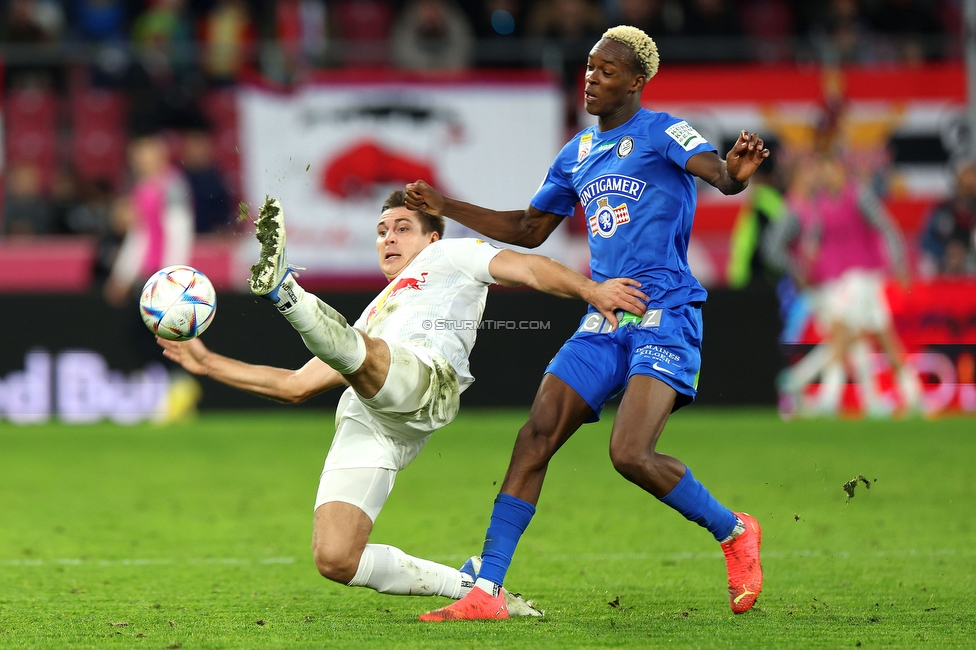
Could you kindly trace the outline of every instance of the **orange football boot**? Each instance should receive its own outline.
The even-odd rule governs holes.
[[[509,613],[503,593],[500,589],[498,595],[494,597],[478,587],[474,587],[461,599],[445,607],[420,615],[418,620],[426,622],[437,622],[459,620],[488,620],[509,619]]]
[[[752,608],[762,589],[763,575],[760,559],[761,535],[761,528],[755,518],[745,513],[733,513],[745,524],[745,531],[732,540],[721,545],[726,560],[730,606],[734,613],[739,614]]]

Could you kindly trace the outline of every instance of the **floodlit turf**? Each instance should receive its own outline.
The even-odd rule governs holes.
[[[715,411],[691,407],[673,417],[659,450],[679,456],[726,505],[753,513],[764,527],[765,589],[754,611],[735,617],[728,608],[723,560],[711,536],[616,476],[607,457],[609,421],[586,427],[556,456],[535,518],[521,543],[507,583],[548,611],[544,619],[486,623],[420,624],[416,615],[449,601],[385,596],[329,583],[317,575],[309,554],[311,510],[317,477],[333,431],[330,413],[206,415],[188,426],[0,426],[0,647],[252,648],[339,647],[809,647],[972,647],[976,620],[974,500],[976,493],[976,422],[970,419],[782,423],[768,411]],[[488,514],[524,412],[469,410],[434,439],[400,479],[372,539],[455,566],[480,549]],[[850,502],[841,486],[861,474],[871,483],[860,482]]]

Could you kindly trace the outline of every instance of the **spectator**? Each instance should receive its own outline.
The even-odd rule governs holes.
[[[393,29],[393,52],[394,62],[398,67],[419,70],[457,70],[469,67],[472,61],[474,41],[472,28],[463,12],[449,0],[412,0],[401,12]]]
[[[615,9],[616,17],[614,22],[633,26],[643,30],[647,34],[656,39],[662,36],[674,34],[680,30],[683,19],[683,13],[679,5],[673,0],[618,0]]]
[[[132,30],[132,41],[144,48],[147,55],[146,60],[151,68],[158,68],[151,73],[155,77],[173,76],[177,79],[182,79],[193,72],[195,63],[193,53],[193,28],[185,12],[184,0],[154,0],[135,20]]]
[[[113,306],[122,306],[152,273],[168,265],[189,264],[194,232],[194,219],[189,189],[183,175],[169,163],[169,148],[165,139],[160,133],[144,133],[133,138],[129,147],[129,157],[135,180],[131,194],[132,220],[104,288],[105,299]]]
[[[210,81],[218,86],[234,83],[240,74],[251,66],[254,59],[257,34],[246,3],[242,0],[217,0],[216,4],[202,20],[199,39],[204,49],[204,68]]]
[[[74,9],[74,28],[77,37],[86,42],[101,43],[117,43],[126,40],[126,22],[127,18],[126,3],[119,0],[77,0],[73,3]]]
[[[326,9],[323,0],[279,0],[275,9],[275,37],[281,49],[281,76],[290,80],[300,76],[310,68],[323,65],[328,43],[326,28]]]
[[[919,242],[921,251],[920,274],[924,277],[931,277],[937,274],[960,275],[976,273],[976,160],[966,159],[956,164],[954,178],[955,186],[952,196],[933,210],[926,222]]]
[[[63,13],[59,4],[53,0],[12,0],[7,7],[6,23],[3,32],[3,42],[13,45],[38,46],[53,44],[59,41],[64,21]],[[36,63],[27,63],[6,69],[7,88],[36,86],[59,89],[64,87],[64,71],[62,66],[56,64]]]
[[[126,194],[112,196],[108,196],[107,226],[97,239],[93,274],[96,286],[103,287],[113,268],[120,248],[126,234],[133,222],[132,204],[130,196]]]
[[[927,59],[937,58],[942,55],[942,39],[938,38],[941,28],[938,16],[929,0],[884,0],[876,4],[872,19],[872,25],[879,32],[892,38],[891,44],[893,48],[892,57],[908,63],[919,63]]]
[[[915,412],[921,409],[921,385],[916,372],[903,360],[903,350],[892,323],[890,311],[883,289],[884,269],[891,263],[902,282],[907,283],[907,268],[901,236],[882,204],[868,187],[851,178],[838,156],[826,151],[798,171],[798,191],[790,195],[789,212],[773,226],[765,243],[770,258],[789,271],[799,288],[810,290],[815,318],[826,335],[825,341],[798,363],[784,372],[780,379],[781,399],[789,411],[804,412],[803,398],[806,387],[818,373],[822,373],[821,387],[813,413],[835,417],[839,412],[843,388],[846,382],[845,363],[852,358],[861,390],[862,406],[869,416],[888,415],[894,408],[880,399],[876,387],[873,367],[868,352],[868,341],[876,337],[895,374],[904,412]],[[883,236],[887,244],[887,258],[882,252],[878,236]]]
[[[212,135],[204,128],[195,128],[186,132],[183,141],[183,166],[189,185],[195,218],[195,232],[206,233],[227,229],[232,223],[232,206],[226,182],[214,163],[213,154]]]
[[[91,182],[83,184],[78,193],[77,201],[66,210],[63,219],[63,227],[66,233],[92,235],[100,238],[111,231],[111,210],[113,194],[110,182],[104,179],[97,179]]]
[[[525,31],[525,23],[524,14],[525,2],[521,0],[485,0],[484,4],[480,2],[474,12],[474,27],[475,35],[481,39],[516,38],[521,37]]]
[[[334,19],[332,23],[333,35],[339,42],[341,52],[340,61],[344,65],[360,67],[369,66],[385,66],[389,61],[389,44],[394,15],[391,3],[380,0],[338,0],[332,6]]]
[[[790,59],[793,54],[792,38],[794,31],[794,13],[790,3],[785,0],[748,0],[742,6],[741,13],[743,26],[754,58],[764,62],[785,61]]]
[[[575,130],[579,116],[580,106],[579,88],[583,77],[583,65],[594,42],[600,38],[605,26],[605,19],[600,8],[589,0],[541,0],[534,8],[529,17],[529,35],[549,40],[557,49],[549,48],[550,66],[558,62],[565,100],[564,108],[566,123],[570,130]]]
[[[4,198],[3,219],[3,232],[7,235],[20,235],[25,236],[51,234],[57,229],[55,209],[44,194],[42,186],[41,172],[35,164],[28,162],[19,162],[11,165],[6,174],[6,194]]]
[[[685,15],[683,33],[690,36],[709,37],[740,37],[743,33],[742,27],[736,7],[728,0],[690,0]]]
[[[763,254],[762,243],[769,228],[786,214],[787,209],[784,195],[789,179],[782,161],[778,160],[780,152],[774,142],[766,141],[771,154],[753,175],[746,199],[739,212],[730,237],[730,252],[726,272],[726,279],[731,288],[742,289],[758,282],[776,285],[781,275],[780,270],[768,264]]]
[[[541,0],[534,8],[530,16],[529,31],[531,35],[555,40],[565,45],[578,46],[582,43],[590,43],[594,38],[598,38],[605,26],[606,21],[599,7],[588,0]],[[589,52],[588,45],[583,52]]]
[[[67,226],[68,213],[79,203],[79,198],[76,178],[73,170],[67,166],[62,166],[54,171],[52,180],[50,184],[49,198],[55,217],[53,232],[58,233],[73,233]]]
[[[826,10],[814,15],[810,31],[811,36],[818,46],[820,60],[831,65],[837,65],[843,63],[870,63],[876,58],[870,36],[870,27],[866,18],[863,14],[857,0],[829,0]]]

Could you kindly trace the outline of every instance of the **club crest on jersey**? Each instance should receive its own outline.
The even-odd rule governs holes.
[[[611,237],[615,232],[618,225],[624,224],[630,222],[629,212],[626,202],[616,206],[610,206],[609,201],[606,197],[602,197],[597,200],[597,211],[587,219],[593,236],[599,235],[605,238]]]
[[[617,157],[623,159],[630,155],[634,149],[634,140],[629,136],[624,136],[617,145],[616,153]]]
[[[577,162],[579,162],[586,158],[590,152],[592,144],[592,133],[588,133],[581,136],[579,143],[578,155]]]

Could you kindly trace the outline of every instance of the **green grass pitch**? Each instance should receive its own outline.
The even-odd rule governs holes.
[[[723,559],[711,536],[616,475],[606,453],[611,417],[582,429],[553,460],[537,515],[520,544],[507,584],[548,611],[544,619],[421,625],[415,616],[449,601],[389,596],[329,583],[316,573],[309,550],[312,505],[320,467],[331,440],[332,413],[207,414],[190,424],[166,427],[0,425],[0,647],[74,648],[569,647],[974,647],[976,626],[976,509],[976,425],[972,419],[780,422],[772,411],[691,409],[675,414],[658,449],[681,458],[723,503],[755,514],[764,528],[765,589],[755,609],[738,617],[728,609]],[[487,519],[524,411],[465,411],[402,474],[371,539],[456,566],[480,549]],[[870,490],[861,481],[850,501],[841,486],[859,474],[870,480]]]

